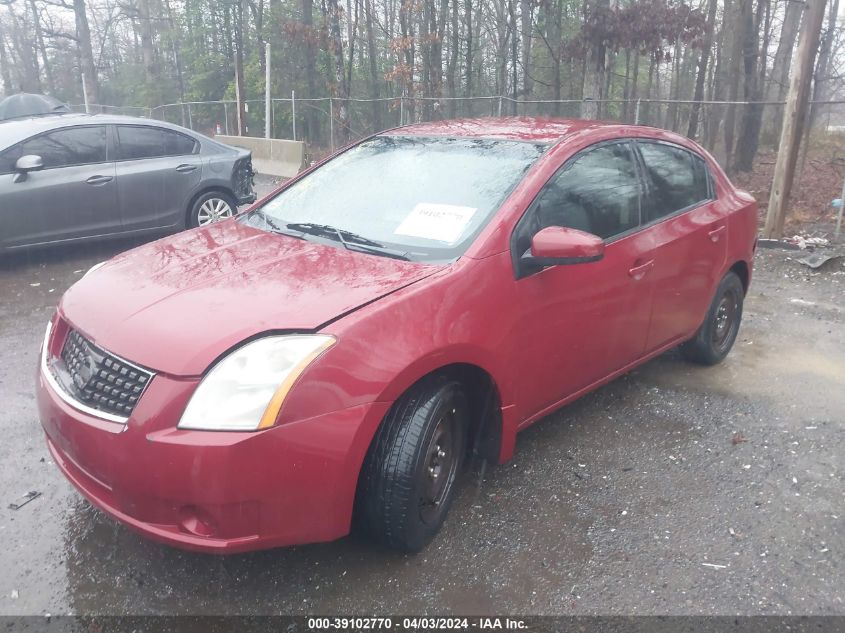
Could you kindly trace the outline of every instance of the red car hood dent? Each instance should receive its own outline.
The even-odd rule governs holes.
[[[435,266],[358,253],[253,229],[235,221],[191,231],[136,248],[116,257],[72,286],[63,297],[60,310],[70,323],[103,348],[140,365],[175,376],[195,376],[204,372],[214,359],[239,342],[251,336],[273,330],[315,330],[339,316],[433,274],[444,266]]]

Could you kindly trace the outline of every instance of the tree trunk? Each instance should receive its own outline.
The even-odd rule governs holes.
[[[366,18],[365,22],[367,45],[368,52],[367,52],[370,75],[370,97],[375,100],[380,98],[380,87],[381,79],[378,72],[378,54],[375,42],[373,26],[373,0],[365,0],[365,8]],[[375,131],[381,131],[384,127],[382,119],[382,104],[378,101],[372,101],[372,111],[373,127]]]
[[[692,139],[695,139],[698,132],[698,126],[701,106],[701,102],[704,98],[704,91],[709,58],[712,53],[715,20],[718,0],[709,0],[705,36],[704,42],[698,62],[696,82],[692,105],[687,132],[687,136]]]
[[[448,11],[449,0],[440,0],[440,4],[439,11],[432,14],[435,19],[432,23],[432,32],[435,34],[436,38],[432,45],[432,71],[433,93],[438,100],[436,104],[436,118],[443,118],[444,114],[440,100],[443,96],[443,44],[445,37],[445,28]],[[436,5],[431,8],[435,9]]]
[[[723,19],[716,38],[715,55],[712,71],[712,83],[709,97],[710,101],[723,101],[727,82],[728,48],[728,39],[729,35],[727,22]],[[727,110],[722,106],[711,106],[711,115],[705,118],[705,147],[710,151],[715,153],[719,135]],[[728,15],[730,11],[730,0],[725,0],[724,14]]]
[[[403,42],[401,54],[405,59],[399,58],[404,66],[406,75],[402,78],[404,95],[408,98],[405,102],[410,122],[415,122],[415,107],[414,64],[415,53],[414,34],[412,19],[413,0],[400,0],[399,15],[399,24],[401,37]]]
[[[347,7],[350,1],[354,3],[352,13],[352,18],[349,22],[348,32],[350,34],[348,38],[349,44],[348,48],[347,77],[346,83],[347,89],[347,94],[351,95],[352,88],[354,61],[354,56],[356,35],[358,31],[359,16],[360,0],[347,0]]]
[[[467,100],[472,96],[473,92],[472,87],[472,75],[474,51],[472,14],[473,10],[472,0],[464,0],[464,14],[466,26],[466,41],[465,64],[465,79],[464,96]],[[464,107],[464,114],[472,113],[471,103],[465,100]]]
[[[676,102],[680,91],[679,86],[681,78],[680,67],[681,63],[680,46],[681,48],[680,38],[678,35],[674,50],[670,76],[669,95],[670,102],[668,105],[664,127],[671,130],[675,130],[677,125],[677,120],[678,106]]]
[[[451,4],[451,14],[449,58],[447,68],[447,80],[450,99],[448,103],[448,114],[450,118],[455,118],[457,110],[457,100],[454,98],[458,96],[457,76],[459,60],[460,44],[460,35],[459,4],[457,0],[453,0]]]
[[[89,25],[86,10],[85,0],[73,0],[73,4],[81,72],[85,79],[85,88],[87,95],[87,103],[99,103],[99,85],[94,60]]]
[[[583,102],[581,117],[587,119],[595,119],[599,117],[601,110],[601,101],[604,97],[604,92],[606,65],[607,50],[604,42],[591,42],[587,52],[582,93]],[[593,0],[592,6],[587,5],[587,11],[600,11],[609,6],[609,0]]]
[[[777,239],[782,237],[787,207],[791,192],[801,135],[801,127],[805,116],[810,93],[810,85],[815,55],[819,45],[820,30],[824,19],[824,10],[825,0],[807,0],[807,7],[802,24],[796,56],[796,68],[790,77],[790,86],[785,111],[784,122],[771,191],[766,221],[763,233],[764,237]]]
[[[236,108],[236,127],[238,131],[238,135],[245,136],[248,134],[248,126],[245,103],[246,97],[245,93],[244,70],[243,4],[243,0],[239,0],[238,4],[235,8],[235,40],[234,44],[235,60],[235,88],[237,101]]]
[[[339,100],[337,111],[338,133],[341,145],[346,145],[350,138],[348,103],[349,96],[344,67],[343,43],[341,35],[340,10],[337,0],[326,0],[327,16],[329,28],[329,51],[332,57],[334,70],[335,95]]]
[[[6,96],[13,92],[13,84],[11,76],[11,72],[6,47],[6,38],[2,23],[0,21],[0,78],[2,78],[3,87],[3,91]]]
[[[556,116],[561,115],[561,106],[560,102],[562,95],[561,72],[561,63],[563,42],[562,39],[563,0],[557,0],[552,4],[551,26],[548,39],[551,43],[549,51],[551,57],[552,67],[552,94],[555,101],[553,111]]]
[[[18,62],[14,66],[18,79],[18,89],[24,92],[33,92],[38,93],[42,91],[39,66],[37,56],[37,51],[26,25],[21,23],[14,12],[10,10],[11,26],[11,33],[14,49],[17,54]]]
[[[174,62],[177,78],[180,102],[184,102],[186,100],[184,76],[182,65],[182,57],[179,36],[173,16],[170,0],[164,0],[164,4],[168,22],[168,38],[170,42],[174,58]],[[183,106],[182,119],[183,117],[183,126],[192,126],[192,121],[185,121],[185,110]]]
[[[138,20],[140,33],[142,60],[145,79],[145,96],[148,106],[152,107],[158,104],[160,92],[160,85],[158,69],[156,63],[153,32],[151,19],[150,0],[137,0]]]
[[[431,72],[431,64],[432,60],[431,53],[433,34],[431,27],[433,7],[433,0],[423,0],[422,5],[422,18],[420,22],[420,46],[422,59],[421,74],[421,78],[423,97],[422,108],[423,120],[431,120],[432,104],[431,99],[433,95]]]
[[[742,56],[744,36],[744,30],[742,26],[742,17],[745,11],[745,6],[750,5],[754,0],[737,0],[732,12],[725,18],[729,21],[726,41],[730,43],[730,53],[728,69],[728,91],[727,95],[728,101],[737,101],[739,94],[739,83],[742,66]],[[724,125],[724,136],[725,154],[724,165],[727,170],[733,167],[736,117],[736,106],[732,104],[727,106]]]
[[[302,21],[304,29],[304,44],[305,67],[307,98],[312,99],[317,97],[315,82],[317,73],[316,66],[315,44],[316,36],[313,26],[313,0],[302,0]],[[308,137],[311,142],[316,142],[319,134],[319,126],[316,120],[314,108],[307,107],[306,112],[306,124]]]
[[[839,8],[839,0],[831,0],[828,13],[827,22],[828,26],[823,36],[822,43],[820,47],[818,60],[814,74],[812,100],[816,101],[828,98],[827,88],[832,78],[830,62],[837,31],[837,20]],[[817,117],[820,107],[816,104],[811,104],[806,133],[808,135]]]
[[[629,48],[625,48],[625,72],[623,86],[623,94],[622,115],[621,120],[624,122],[629,122],[630,105],[631,79],[631,52]]]
[[[774,60],[766,95],[766,101],[785,101],[789,84],[789,78],[794,46],[800,25],[805,3],[800,0],[786,0],[786,9],[777,49]],[[766,121],[764,137],[777,149],[782,125],[784,108],[780,106],[770,106]]]
[[[532,30],[533,8],[533,3],[529,0],[520,0],[521,44],[522,51],[523,85],[522,89],[523,95],[523,99],[530,100],[533,91],[532,66],[532,43],[533,35]]]
[[[752,7],[750,2],[743,3],[742,16],[742,27],[744,31],[743,44],[744,100],[751,102],[761,101],[762,93],[759,81],[758,57],[759,53],[758,39],[761,23],[761,15],[768,0],[758,0],[758,5],[756,17],[752,14]],[[736,157],[734,167],[735,171],[744,172],[751,171],[758,147],[759,141],[759,135],[762,123],[762,106],[758,102],[744,106],[740,138],[736,151]]]
[[[511,0],[498,0],[494,3],[495,17],[495,26],[496,40],[495,57],[496,61],[495,90],[494,94],[499,96],[507,94],[508,72],[507,64],[508,60],[508,52],[511,33],[511,26],[509,8]]]
[[[643,109],[643,117],[641,124],[650,125],[652,120],[652,104],[649,100],[653,99],[653,85],[656,65],[657,61],[653,52],[650,56],[649,70],[648,74],[646,90],[646,97],[647,102]]]
[[[826,88],[830,79],[828,75],[830,62],[836,31],[836,23],[839,6],[839,0],[832,0],[829,5],[828,18],[828,26],[822,38],[815,70],[813,78],[812,101],[823,100],[826,96]],[[816,121],[820,108],[817,103],[810,104],[806,123],[804,127],[804,141],[798,173],[799,180],[804,172],[811,131]]]
[[[637,49],[634,56],[633,67],[633,73],[631,81],[631,86],[629,96],[632,102],[631,107],[633,114],[631,117],[637,125],[641,122],[637,120],[637,102],[639,98],[638,85],[640,58],[640,51]]]
[[[29,4],[31,11],[36,42],[42,60],[48,92],[52,92],[56,89],[46,49],[40,20],[40,16],[36,6],[35,0],[30,0]]]

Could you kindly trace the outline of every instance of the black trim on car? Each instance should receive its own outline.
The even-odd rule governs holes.
[[[640,165],[641,172],[644,183],[650,192],[652,184],[645,168],[645,163],[639,148],[639,144],[644,143],[666,145],[673,148],[681,150],[691,155],[696,159],[701,161],[704,167],[707,179],[708,197],[697,202],[667,214],[654,219],[642,225],[637,230],[651,227],[661,222],[678,216],[712,202],[716,200],[715,189],[711,172],[706,160],[701,156],[695,152],[675,143],[656,139],[652,139],[634,138],[632,145]],[[605,242],[615,241],[619,237],[615,237]]]
[[[526,270],[527,263],[522,259],[522,254],[517,252],[516,241],[520,228],[540,195],[552,180],[571,165],[573,161],[587,152],[612,144],[628,143],[633,154],[641,186],[640,218],[637,226],[603,240],[606,246],[641,231],[710,203],[717,199],[713,177],[707,160],[696,152],[676,143],[659,139],[636,137],[621,137],[613,139],[601,141],[583,148],[565,160],[544,183],[538,190],[515,225],[510,238],[511,257],[516,280],[541,272],[545,267],[531,266]],[[638,143],[652,143],[666,145],[686,152],[702,162],[705,169],[709,197],[679,210],[643,223],[643,205],[647,203],[652,184],[646,172],[643,158],[639,150]]]
[[[606,244],[631,234],[641,229],[642,207],[645,197],[644,184],[638,159],[638,154],[634,149],[630,138],[617,138],[597,142],[580,150],[565,160],[541,186],[515,225],[510,238],[510,247],[512,263],[516,281],[540,272],[546,267],[522,260],[524,253],[519,253],[516,242],[519,236],[519,232],[541,194],[549,184],[560,174],[572,165],[575,160],[587,153],[606,146],[617,144],[628,144],[634,161],[640,183],[640,196],[641,200],[639,221],[637,226],[617,235],[603,240]]]
[[[53,128],[33,135],[10,146],[0,152],[0,156],[4,155],[18,147],[33,140],[53,133],[82,128],[93,128],[97,127],[104,128],[105,134],[106,156],[104,161],[72,163],[54,166],[45,166],[38,171],[46,171],[50,170],[91,165],[100,165],[115,162],[110,159],[109,150],[109,124],[105,123],[96,123],[94,124],[89,124],[71,125]],[[7,175],[16,173],[14,166],[11,171],[1,171],[0,175]]]
[[[145,160],[151,160],[163,158],[169,158],[181,156],[194,156],[200,153],[201,148],[201,144],[199,140],[185,133],[166,127],[155,125],[140,123],[110,123],[109,125],[113,128],[114,140],[114,152],[115,154],[113,162],[118,163]],[[120,141],[119,130],[121,127],[126,128],[132,127],[135,128],[142,128],[155,130],[172,133],[188,139],[193,142],[193,150],[189,153],[161,154],[153,156],[148,156],[137,158],[119,158]]]

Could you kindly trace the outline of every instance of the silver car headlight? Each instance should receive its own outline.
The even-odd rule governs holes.
[[[272,426],[275,422],[284,400],[297,378],[314,359],[335,343],[334,337],[323,335],[278,335],[258,339],[235,350],[220,360],[202,380],[192,396],[178,424],[178,428],[221,431],[254,431]]]

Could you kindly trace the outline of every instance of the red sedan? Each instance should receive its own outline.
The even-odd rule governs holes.
[[[512,456],[518,430],[675,345],[697,363],[714,364],[726,357],[737,336],[756,243],[757,203],[732,185],[710,154],[685,137],[656,129],[582,121],[517,118],[427,123],[391,130],[353,145],[304,173],[236,218],[141,246],[94,268],[67,291],[47,329],[37,383],[38,404],[50,451],[64,474],[94,505],[146,536],[187,549],[225,553],[335,539],[348,533],[354,517],[376,539],[404,551],[419,551],[437,533],[447,515],[464,462],[472,453],[504,462]]]

